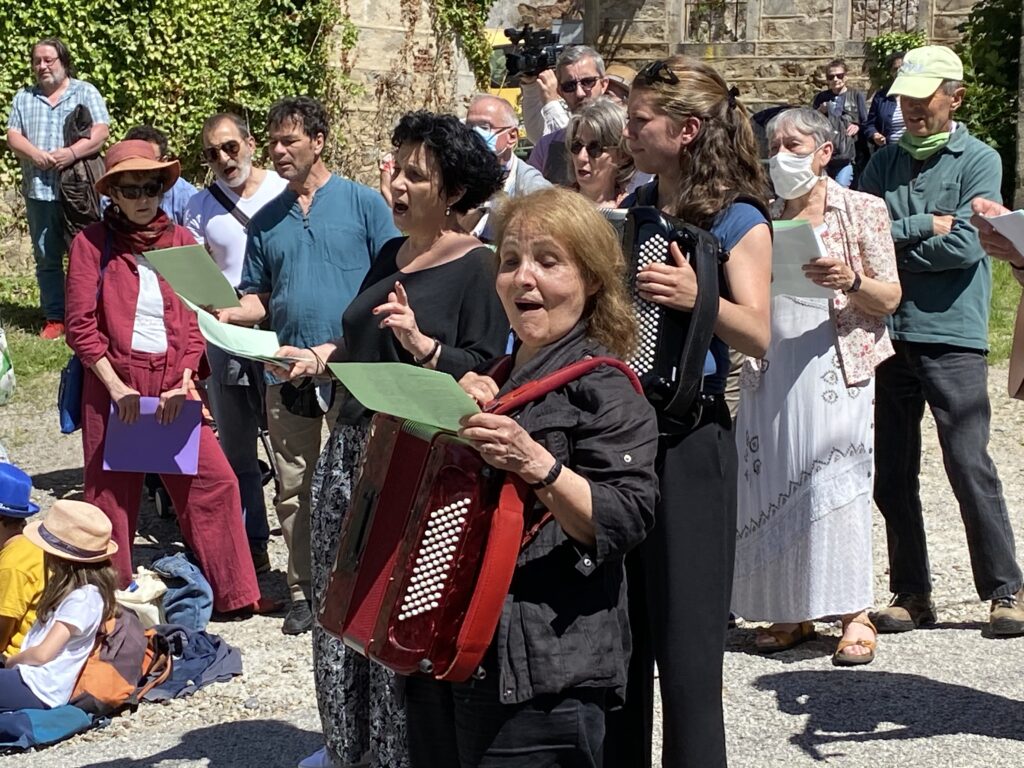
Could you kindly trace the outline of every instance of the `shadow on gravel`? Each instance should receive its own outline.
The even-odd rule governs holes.
[[[279,766],[285,768],[298,765],[299,761],[323,745],[323,736],[317,732],[302,730],[291,724],[273,720],[252,720],[241,722],[226,723],[190,731],[182,736],[182,742],[175,747],[138,759],[125,758],[92,763],[79,768],[150,768],[166,761],[170,764],[195,765],[206,765],[210,768],[246,768]]]
[[[82,467],[67,469],[38,473],[32,476],[33,486],[37,489],[50,492],[56,499],[69,499],[80,500],[84,497],[83,488],[83,474]]]
[[[1024,702],[962,686],[935,681],[921,676],[896,673],[848,670],[800,671],[761,676],[754,684],[758,689],[775,692],[780,710],[788,714],[808,717],[804,731],[791,737],[790,741],[816,760],[825,761],[845,754],[840,750],[822,748],[845,742],[892,742],[943,735],[971,734],[992,738],[1024,741],[1024,734],[1019,725]]]

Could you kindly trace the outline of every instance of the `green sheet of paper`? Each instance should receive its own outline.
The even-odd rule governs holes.
[[[266,362],[277,363],[287,367],[291,359],[274,357],[281,345],[274,331],[267,331],[223,323],[211,314],[182,296],[185,304],[197,313],[199,329],[207,342],[240,357]]]
[[[329,363],[328,367],[354,397],[367,409],[426,424],[455,432],[459,429],[460,417],[481,412],[476,402],[464,392],[450,375],[402,363]]]
[[[142,254],[179,295],[196,305],[218,309],[230,307],[239,307],[240,303],[234,290],[204,247],[197,245],[190,245],[147,252]]]

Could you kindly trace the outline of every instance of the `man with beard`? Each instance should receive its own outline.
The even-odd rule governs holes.
[[[247,240],[247,228],[250,217],[284,190],[288,183],[275,173],[252,165],[255,142],[244,119],[234,114],[218,113],[207,119],[202,130],[203,158],[217,177],[209,187],[190,198],[185,210],[185,225],[199,243],[205,246],[228,281],[236,288],[240,282]],[[211,410],[217,425],[220,443],[238,479],[246,530],[256,572],[262,573],[271,569],[267,548],[269,529],[257,452],[258,432],[263,410],[263,371],[257,363],[230,355],[212,344],[207,346],[213,374],[206,381]]]
[[[23,190],[45,324],[39,336],[51,340],[60,338],[64,331],[64,282],[63,259],[66,249],[62,208],[57,192],[61,172],[81,158],[96,154],[109,135],[109,117],[106,105],[96,88],[88,83],[73,78],[74,70],[67,46],[58,38],[45,38],[33,45],[30,62],[36,79],[36,86],[20,89],[15,95],[7,126],[7,143],[19,159],[23,172]],[[90,135],[64,147],[64,128],[66,120],[80,104],[88,109],[92,120]]]
[[[257,212],[250,224],[241,280],[241,307],[218,311],[220,321],[251,326],[268,316],[281,344],[307,348],[341,337],[341,317],[382,246],[397,234],[388,205],[377,191],[330,173],[322,158],[329,131],[327,114],[322,104],[308,97],[290,97],[273,104],[268,115],[269,150],[276,172],[288,182],[285,191]],[[266,388],[266,413],[279,479],[276,510],[289,552],[287,575],[292,604],[281,630],[286,634],[299,634],[312,629],[311,588],[310,488],[321,445],[321,431],[327,403],[292,385],[275,382]],[[333,425],[339,407],[329,407],[328,419]]]

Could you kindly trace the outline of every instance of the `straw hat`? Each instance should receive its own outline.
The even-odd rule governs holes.
[[[16,466],[6,463],[0,463],[0,515],[8,517],[21,518],[26,518],[36,514],[40,508],[30,500],[32,485],[30,477]]]
[[[614,63],[607,67],[604,75],[611,81],[619,84],[625,88],[627,92],[631,89],[632,83],[637,73],[634,69],[626,65],[618,63]]]
[[[118,545],[111,540],[112,523],[99,508],[89,503],[65,500],[58,500],[53,504],[44,521],[34,521],[26,525],[23,535],[45,551],[66,560],[88,563],[104,561],[118,551]]]
[[[130,171],[166,170],[163,191],[168,192],[180,176],[180,164],[178,160],[161,161],[157,155],[154,146],[145,140],[122,140],[112,146],[107,152],[104,159],[106,173],[96,181],[95,188],[100,194],[109,195],[110,180],[117,174]]]

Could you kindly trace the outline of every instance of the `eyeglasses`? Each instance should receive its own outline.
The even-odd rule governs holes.
[[[127,199],[134,200],[144,196],[149,198],[158,197],[163,190],[164,182],[160,180],[154,180],[141,185],[112,185],[112,188],[118,191],[121,196]]]
[[[662,60],[656,60],[639,71],[634,81],[641,78],[648,83],[656,82],[660,82],[670,85],[678,85],[679,79],[666,61]]]
[[[33,62],[33,66],[41,66],[39,65],[51,66],[59,60],[59,57],[42,57],[36,58]]]
[[[513,129],[518,127],[516,125],[500,126],[493,126],[487,122],[473,122],[466,125],[471,128],[478,128],[489,133],[498,134],[504,131]]]
[[[573,156],[577,155],[584,149],[591,160],[596,159],[606,152],[607,148],[598,141],[592,141],[586,144],[580,141],[573,141],[570,146],[570,151]]]
[[[841,79],[839,80],[845,79],[847,73],[843,72],[844,73],[830,73],[827,75],[827,79]]]
[[[206,162],[210,163],[214,163],[218,161],[222,151],[232,159],[236,158],[241,148],[241,143],[236,140],[231,140],[218,145],[206,147],[202,150],[201,155]]]
[[[584,91],[589,91],[603,78],[597,77],[587,77],[583,78],[564,81],[559,84],[560,91],[567,94],[576,92],[578,86],[583,88]]]

